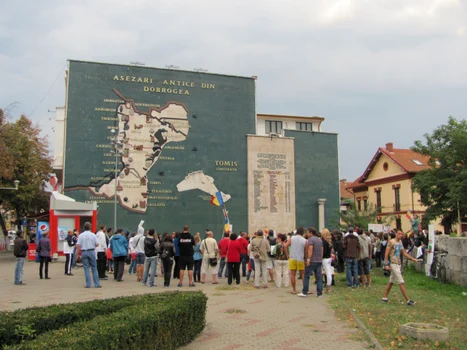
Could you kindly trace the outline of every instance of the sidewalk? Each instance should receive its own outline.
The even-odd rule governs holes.
[[[277,349],[290,350],[313,349],[327,350],[336,349],[356,350],[367,349],[369,344],[352,340],[351,336],[358,332],[336,318],[333,311],[327,307],[327,297],[317,298],[315,294],[303,299],[290,294],[290,288],[279,289],[272,285],[267,289],[256,290],[244,281],[240,286],[228,286],[226,279],[220,279],[218,285],[213,285],[209,282],[203,285],[198,283],[196,288],[182,287],[162,288],[162,277],[156,277],[156,288],[144,287],[135,281],[135,276],[124,275],[124,283],[116,283],[111,279],[102,282],[103,289],[84,289],[84,273],[82,268],[72,270],[75,276],[64,276],[64,262],[51,263],[49,267],[50,280],[39,280],[38,275],[38,263],[26,262],[23,281],[28,285],[22,286],[13,285],[15,260],[13,256],[7,253],[0,253],[0,271],[1,275],[0,286],[3,296],[0,302],[0,310],[5,311],[34,306],[83,301],[95,299],[147,293],[166,292],[170,290],[203,290],[208,297],[207,324],[202,334],[191,343],[182,349],[186,350],[207,349]],[[172,281],[172,287],[179,282]],[[315,286],[310,286],[313,292]]]

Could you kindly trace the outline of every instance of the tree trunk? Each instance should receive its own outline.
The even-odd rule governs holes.
[[[8,236],[8,230],[7,230],[5,222],[0,212],[0,226],[3,232],[5,244],[5,249],[7,252],[9,247]]]

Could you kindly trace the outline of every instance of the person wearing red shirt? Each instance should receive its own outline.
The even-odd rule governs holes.
[[[224,237],[219,241],[218,245],[219,253],[221,258],[220,261],[218,274],[218,278],[222,278],[222,273],[224,269],[226,262],[226,258],[229,242],[230,241],[229,236],[229,232],[224,232]],[[227,267],[225,270],[225,277],[227,278],[228,274]]]
[[[242,269],[242,277],[246,277],[246,269],[249,258],[248,255],[248,247],[249,243],[247,239],[246,238],[246,232],[242,231],[241,233],[240,231],[240,237],[237,239],[240,241],[241,249],[240,258]]]
[[[230,236],[230,239],[228,247],[227,256],[228,284],[231,285],[234,277],[237,285],[240,284],[240,255],[242,250],[242,246],[240,240],[237,240],[237,234],[233,232]]]

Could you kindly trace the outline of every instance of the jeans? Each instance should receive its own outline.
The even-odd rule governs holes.
[[[146,257],[145,262],[144,272],[142,284],[145,285],[148,281],[148,274],[149,276],[149,286],[152,287],[154,286],[154,278],[156,273],[157,263],[157,256],[153,256],[155,257]],[[150,276],[149,274],[149,270],[151,270]]]
[[[164,286],[170,286],[171,272],[173,264],[173,259],[171,258],[165,258],[167,259],[162,259],[162,263],[164,270]]]
[[[227,263],[228,277],[228,283],[229,285],[232,284],[233,278],[235,278],[236,284],[240,284],[240,262],[229,262]]]
[[[255,287],[260,287],[260,285],[264,287],[267,287],[267,279],[268,271],[266,266],[267,262],[259,259],[254,259],[254,263],[256,268],[255,271],[255,276],[254,283]]]
[[[91,284],[90,271],[91,269],[94,285],[95,288],[99,287],[99,278],[98,274],[95,254],[94,250],[91,250],[87,251],[82,251],[82,261],[84,269],[86,288],[90,288]]]
[[[175,265],[173,274],[173,278],[180,278],[180,274],[179,261],[179,256],[175,256],[174,258],[175,264],[173,265]]]
[[[200,282],[201,274],[201,265],[203,260],[201,259],[197,260],[194,260],[194,264],[193,277],[195,282]]]
[[[316,274],[317,288],[317,296],[321,296],[323,287],[322,284],[322,263],[320,262],[311,262],[309,266],[306,266],[305,271],[305,273],[303,281],[303,286],[302,293],[307,296],[309,289],[309,280],[312,274]]]
[[[114,260],[114,280],[121,281],[123,276],[124,271],[125,263],[126,256],[121,256],[117,257],[114,257],[113,262]]]
[[[249,258],[247,254],[240,254],[240,258],[242,271],[242,276],[244,277],[246,276],[247,266]]]
[[[107,259],[106,254],[104,251],[99,251],[101,252],[97,252],[97,266],[99,277],[100,278],[105,278],[106,276]]]
[[[44,264],[45,266],[45,276],[47,279],[48,275],[48,271],[49,257],[46,257],[40,256],[40,265],[39,272],[40,278],[43,278],[43,274]]]
[[[131,274],[136,274],[136,259],[132,259],[129,267],[128,273]]]
[[[254,259],[250,259],[252,258],[249,259],[252,270],[249,270],[247,274],[246,280],[249,281],[249,280],[251,276],[251,271],[255,271],[255,264]]]
[[[225,256],[224,258],[221,257],[219,264],[218,278],[220,278],[222,277],[222,273],[226,264],[226,260]],[[228,277],[228,272],[226,267],[225,272],[225,277]]]
[[[357,258],[346,258],[346,269],[347,269],[346,273],[347,285],[350,287],[355,286],[355,287],[359,285],[358,276],[358,265]]]
[[[16,258],[15,275],[15,284],[20,284],[22,283],[23,273],[25,258],[23,257],[18,257]]]

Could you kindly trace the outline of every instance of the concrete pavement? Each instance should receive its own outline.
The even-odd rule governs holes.
[[[358,350],[369,348],[368,343],[355,340],[354,334],[357,330],[338,320],[333,311],[327,305],[326,295],[319,299],[313,294],[306,298],[301,298],[290,294],[290,288],[277,288],[271,284],[268,289],[256,289],[242,280],[241,286],[228,286],[226,279],[220,279],[218,285],[212,285],[208,280],[206,284],[199,284],[194,288],[189,288],[186,279],[183,288],[175,287],[179,280],[172,281],[171,289],[160,287],[164,284],[160,276],[156,278],[156,288],[145,287],[136,281],[136,277],[125,274],[123,283],[116,283],[111,279],[102,282],[103,289],[84,289],[84,273],[82,268],[72,270],[74,276],[64,276],[64,262],[54,262],[49,267],[50,280],[40,280],[38,276],[38,263],[26,262],[24,276],[25,286],[14,286],[14,271],[15,261],[11,253],[0,253],[0,287],[3,297],[0,301],[0,310],[4,311],[28,307],[73,302],[135,294],[166,292],[172,290],[201,290],[208,296],[207,323],[205,331],[196,339],[182,349],[188,350],[205,349],[279,349],[290,350],[313,349],[340,349]],[[315,286],[310,286],[313,292]]]

